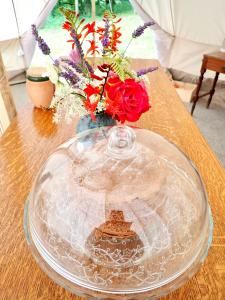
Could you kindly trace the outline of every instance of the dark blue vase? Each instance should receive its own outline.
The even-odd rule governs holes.
[[[112,126],[116,124],[116,120],[112,119],[113,118],[109,115],[104,113],[98,113],[100,114],[96,114],[96,121],[94,121],[92,120],[90,115],[82,116],[78,122],[76,129],[76,132],[79,133],[86,130],[91,129],[97,128],[105,126]]]

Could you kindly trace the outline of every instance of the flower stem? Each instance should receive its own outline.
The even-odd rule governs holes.
[[[124,57],[126,52],[130,45],[133,39],[133,37],[132,37],[129,42],[126,48],[125,48],[124,52],[122,56]]]
[[[87,98],[83,95],[79,93],[73,92],[71,94],[80,96],[81,97],[86,99]]]
[[[101,101],[104,93],[105,86],[107,82],[110,70],[110,66],[109,68],[106,75],[102,88],[102,90],[100,96],[100,100],[98,101]]]
[[[53,57],[49,54],[50,59],[54,62],[54,61]]]

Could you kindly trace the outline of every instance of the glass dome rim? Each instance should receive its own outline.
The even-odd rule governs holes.
[[[202,247],[200,248],[198,247],[198,251],[196,251],[195,255],[186,265],[182,270],[165,279],[160,281],[156,284],[151,285],[151,288],[147,287],[125,290],[120,289],[116,290],[107,290],[103,288],[99,287],[93,286],[93,283],[89,285],[79,278],[77,280],[73,281],[62,275],[62,273],[57,272],[55,268],[52,267],[39,251],[37,246],[33,239],[30,226],[32,224],[28,221],[29,217],[29,213],[24,215],[24,225],[26,237],[30,248],[34,248],[45,264],[47,264],[47,268],[51,269],[59,276],[63,278],[63,280],[69,281],[70,283],[82,288],[87,289],[93,292],[97,292],[98,291],[107,294],[119,295],[126,294],[128,295],[152,292],[153,291],[166,286],[166,285],[171,284],[178,278],[182,276],[191,268],[192,268],[196,260],[204,249],[204,252],[208,251],[209,246],[203,248],[205,242],[210,240],[210,236],[202,235],[201,239],[198,240],[198,245],[202,243]],[[77,277],[70,272],[60,266],[60,268],[66,271],[65,273],[72,274],[73,279]],[[26,209],[29,211],[29,196],[26,203],[28,206]],[[209,234],[211,230],[210,227],[210,218],[208,218],[209,228]],[[209,217],[210,206],[208,205],[207,213]],[[32,249],[32,253],[36,259],[36,255]],[[204,224],[206,224],[207,219],[206,217]],[[205,255],[203,260],[205,260]]]

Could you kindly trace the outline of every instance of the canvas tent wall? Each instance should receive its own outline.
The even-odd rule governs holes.
[[[157,46],[158,56],[162,64],[167,67],[172,68],[194,74],[199,74],[202,54],[220,49],[225,37],[225,1],[223,0],[157,0],[130,0],[137,12],[146,20],[152,19],[158,24],[155,27],[155,37]],[[8,0],[1,3],[0,16],[0,47],[7,71],[10,72],[10,76],[14,75],[29,66],[34,50],[34,41],[31,36],[30,26],[33,22],[39,27],[50,13],[57,1],[58,0]]]
[[[57,1],[58,0],[37,0],[33,1],[29,0],[8,0],[6,1],[1,1],[0,14],[0,50],[2,54],[6,70],[10,78],[20,73],[28,67],[31,61],[35,47],[35,42],[32,36],[30,28],[31,28],[31,24],[36,24],[37,27],[40,27],[50,13]]]
[[[154,20],[157,24],[154,29],[157,47],[158,57],[162,65],[166,67],[184,71],[186,73],[198,75],[203,54],[219,50],[221,47],[225,38],[225,0],[177,0],[130,0],[136,11],[145,21]]]

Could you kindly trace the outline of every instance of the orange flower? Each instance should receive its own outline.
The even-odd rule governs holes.
[[[120,32],[120,27],[117,28],[113,23],[112,27],[112,31],[111,44],[111,48],[113,52],[118,50],[117,48],[117,44],[122,42],[119,39],[122,34]]]
[[[84,91],[87,95],[89,97],[95,94],[99,94],[100,90],[99,87],[93,87],[92,85],[88,84],[87,84],[85,89],[84,90]]]
[[[94,22],[86,24],[82,29],[82,32],[86,30],[87,28],[87,30],[83,37],[83,41],[86,37],[86,36],[90,34],[90,33],[94,33],[95,31],[95,20]]]
[[[94,95],[99,95],[100,93],[100,89],[99,87],[95,87],[89,84],[87,84],[85,89],[84,90],[87,96],[86,100],[84,102],[85,107],[90,113],[92,120],[95,121],[96,119],[94,113],[97,107],[99,101],[99,97],[96,96],[96,98],[97,100],[93,102],[94,101],[91,101],[90,97]]]
[[[66,21],[66,23],[65,21],[62,27],[62,28],[67,30],[70,31],[72,26],[70,22],[68,21]]]
[[[90,73],[90,77],[92,78],[100,81],[103,80],[103,77],[98,76],[93,73]]]
[[[88,40],[88,41],[90,44],[90,46],[86,54],[86,56],[90,53],[92,56],[95,52],[99,53],[98,49],[97,51],[98,47],[96,44],[94,40]]]

